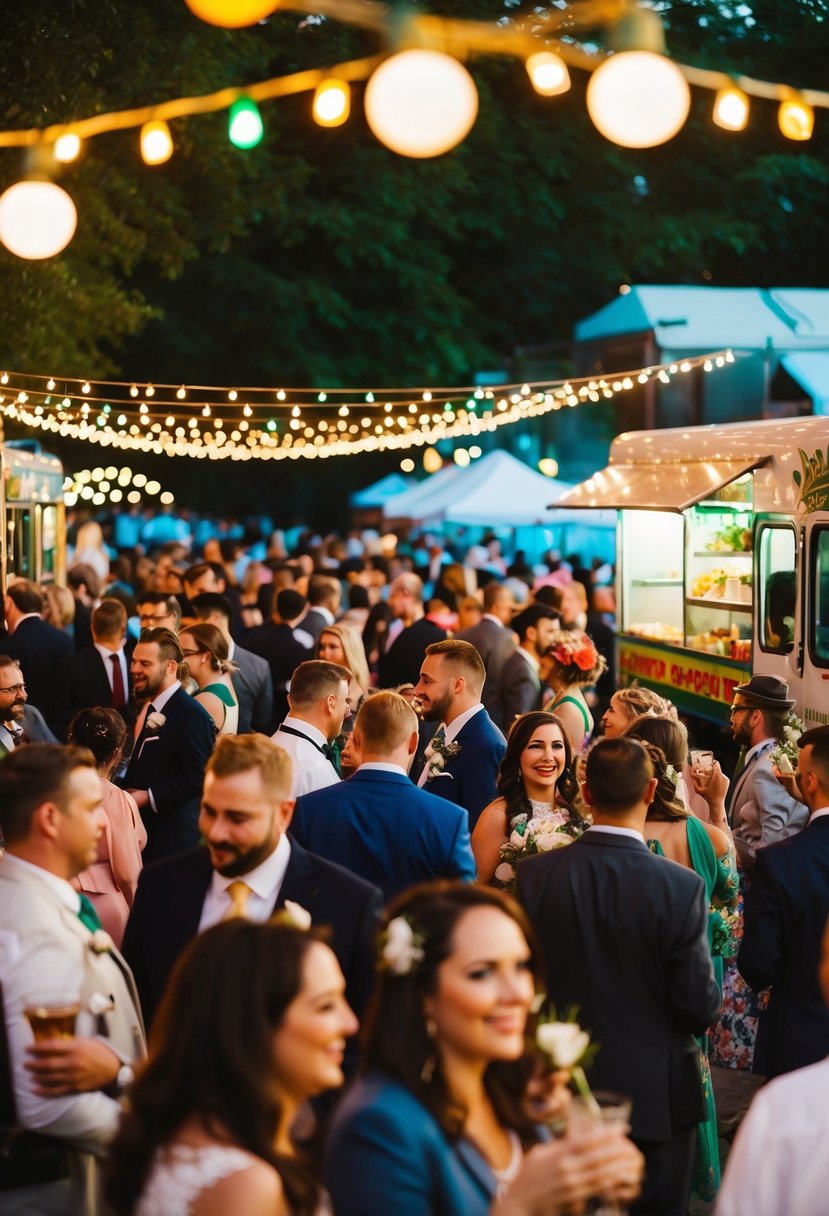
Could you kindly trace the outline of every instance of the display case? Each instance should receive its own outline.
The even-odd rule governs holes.
[[[753,571],[752,532],[753,512],[751,475],[729,484],[685,512],[624,511],[622,518],[622,631],[631,635],[749,663],[751,658]]]

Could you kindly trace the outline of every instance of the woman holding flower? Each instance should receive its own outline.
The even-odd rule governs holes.
[[[584,825],[571,806],[578,789],[572,769],[572,750],[566,729],[558,716],[544,711],[533,711],[516,719],[509,734],[506,752],[500,766],[496,783],[499,797],[483,810],[472,834],[472,847],[481,883],[493,882],[508,889],[513,887],[515,860],[503,857],[510,845],[517,856],[567,843],[582,832]]]
[[[547,1142],[539,1119],[550,1119],[556,1100],[535,1111],[526,1095],[537,1059],[527,1050],[536,990],[537,961],[524,914],[512,900],[486,888],[443,882],[413,888],[392,903],[382,946],[378,984],[363,1032],[365,1072],[337,1109],[326,1150],[324,1176],[337,1216],[549,1216],[583,1209],[590,1196],[603,1194],[627,1203],[638,1192],[642,1158],[619,1129],[599,1128],[594,1138]]]
[[[580,752],[594,725],[592,715],[581,689],[594,684],[606,669],[606,661],[598,652],[591,638],[580,630],[561,631],[554,645],[548,649],[545,658],[547,669],[542,671],[542,678],[555,695],[546,708],[558,716],[567,732],[574,751]]]

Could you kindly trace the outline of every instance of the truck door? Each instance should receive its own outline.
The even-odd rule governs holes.
[[[805,529],[805,551],[804,610],[802,614],[805,641],[804,652],[804,669],[802,695],[799,701],[805,724],[811,726],[829,724],[829,511],[818,511],[808,516]]]

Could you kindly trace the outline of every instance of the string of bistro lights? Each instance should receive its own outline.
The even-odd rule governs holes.
[[[700,367],[706,374],[735,361],[733,351],[726,349],[681,360],[607,375],[519,384],[418,388],[247,388],[121,382],[4,372],[0,376],[0,412],[8,420],[59,435],[125,451],[216,460],[314,459],[431,445],[446,439],[462,440],[556,411],[601,402],[654,382],[665,384]]]
[[[711,120],[727,131],[741,131],[749,121],[750,97],[777,103],[779,129],[789,140],[808,140],[813,133],[815,107],[829,107],[829,93],[680,64],[668,57],[659,13],[633,0],[587,0],[535,12],[523,22],[481,22],[442,18],[368,0],[185,0],[189,8],[202,19],[218,26],[239,27],[265,20],[277,9],[313,14],[365,28],[383,44],[377,55],[328,68],[322,67],[199,96],[180,98],[39,128],[0,131],[0,147],[25,149],[25,175],[0,197],[0,241],[20,257],[47,258],[63,250],[74,234],[78,216],[72,197],[52,180],[59,168],[80,156],[84,140],[118,130],[139,129],[141,157],[149,165],[163,165],[175,151],[169,121],[228,109],[228,137],[238,148],[251,149],[263,139],[264,126],[258,103],[294,94],[313,93],[312,115],[321,126],[336,127],[346,122],[351,112],[351,83],[367,81],[363,103],[368,124],[376,138],[399,154],[419,158],[439,155],[458,145],[473,127],[478,111],[477,87],[462,61],[473,55],[505,55],[522,60],[536,92],[551,98],[570,89],[569,65],[590,74],[585,103],[592,122],[606,138],[626,148],[654,147],[674,137],[686,122],[691,103],[690,85],[715,92]],[[576,41],[577,30],[593,31],[598,26],[607,28],[607,51]]]

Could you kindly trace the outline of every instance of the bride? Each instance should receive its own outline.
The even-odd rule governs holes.
[[[346,1038],[357,1031],[357,1020],[345,1001],[343,976],[333,952],[317,934],[285,923],[257,924],[233,918],[201,933],[178,963],[154,1024],[148,1060],[131,1089],[129,1107],[111,1149],[106,1208],[122,1216],[319,1216],[330,1210],[314,1172],[298,1151],[290,1133],[299,1111],[309,1097],[343,1085],[342,1061]]]
[[[526,824],[524,835],[540,831],[581,829],[585,826],[571,806],[578,788],[572,767],[573,756],[569,737],[560,719],[547,711],[533,711],[516,719],[510,731],[506,751],[500,767],[496,783],[499,796],[483,810],[472,834],[472,847],[477,866],[479,883],[493,882],[501,859],[501,848],[510,838],[517,824]]]

